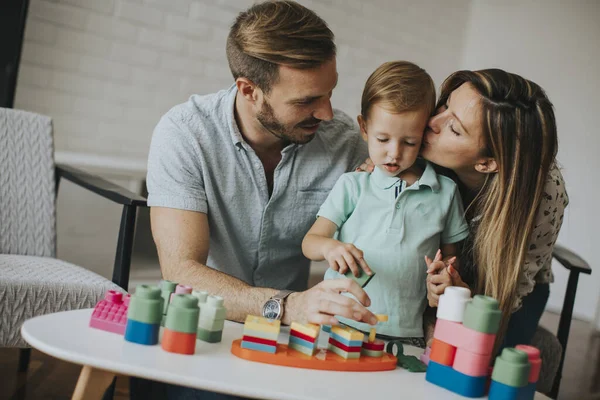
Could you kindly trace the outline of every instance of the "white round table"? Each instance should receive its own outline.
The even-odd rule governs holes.
[[[195,354],[190,356],[168,353],[159,346],[145,346],[126,342],[122,336],[88,327],[92,309],[56,313],[32,318],[24,323],[21,330],[23,338],[33,347],[56,358],[84,366],[75,391],[73,398],[100,398],[116,374],[128,375],[217,392],[253,398],[281,400],[304,400],[335,399],[354,400],[398,398],[411,399],[464,399],[459,396],[425,381],[425,374],[412,373],[400,368],[393,371],[377,372],[343,372],[321,371],[277,366],[252,362],[235,357],[229,352],[232,341],[242,337],[243,324],[226,321],[221,343],[213,344],[197,341]],[[405,345],[405,353],[418,356],[423,350]],[[278,342],[287,343],[289,328],[283,328]],[[546,399],[544,395],[537,394],[535,399]]]

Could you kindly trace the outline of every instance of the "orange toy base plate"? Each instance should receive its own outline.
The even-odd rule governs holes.
[[[241,348],[241,339],[232,341],[231,352],[237,357],[251,361],[291,367],[321,370],[342,371],[352,371],[361,372],[395,370],[398,359],[394,356],[384,352],[382,357],[377,358],[362,356],[358,359],[351,359],[347,360],[340,356],[332,352],[321,349],[312,357],[304,354],[293,349],[288,349],[288,345],[277,344],[277,350],[275,354]]]

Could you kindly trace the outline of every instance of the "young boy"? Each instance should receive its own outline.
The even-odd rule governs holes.
[[[409,62],[397,61],[384,63],[369,77],[364,88],[358,122],[363,138],[367,141],[370,158],[376,167],[372,173],[352,172],[341,176],[318,213],[318,218],[303,240],[302,247],[304,255],[311,260],[327,260],[330,267],[324,279],[333,279],[350,270],[358,277],[361,269],[369,275],[373,269],[376,273],[365,289],[371,300],[370,310],[375,313],[388,315],[388,321],[377,325],[377,332],[386,338],[406,338],[423,346],[423,315],[427,302],[426,279],[427,267],[423,256],[439,260],[438,248],[445,257],[456,255],[455,244],[469,236],[458,189],[451,179],[437,175],[429,163],[421,159],[417,159],[425,126],[435,106],[435,89],[432,79],[423,69]],[[371,326],[339,317],[340,322],[367,332]]]

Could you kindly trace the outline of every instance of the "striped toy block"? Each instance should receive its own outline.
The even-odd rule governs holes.
[[[249,336],[243,336],[242,340],[246,342],[250,342],[264,345],[269,346],[275,346],[277,345],[277,341],[268,340]]]
[[[280,330],[280,326],[281,322],[279,320],[269,319],[263,317],[248,315],[245,321],[244,328],[250,329],[252,330],[266,332],[279,334]]]
[[[357,340],[350,341],[343,337],[331,332],[329,340],[334,340],[338,342],[343,344],[348,347],[362,347],[363,343],[362,339],[361,341]]]
[[[255,350],[257,351],[261,351],[274,354],[276,353],[276,346],[269,346],[257,343],[242,341],[241,343],[241,347],[245,349]]]
[[[291,331],[290,329],[290,337],[294,336],[303,340],[310,343],[315,343],[316,341],[316,337],[312,337],[304,334],[304,333],[296,331],[292,329]]]
[[[440,364],[452,367],[455,360],[457,349],[456,347],[449,344],[438,339],[434,338],[432,342],[431,348],[431,352],[429,356],[430,360]]]
[[[280,334],[276,333],[260,331],[244,328],[243,331],[243,335],[261,338],[270,340],[274,340],[277,341]]]
[[[426,373],[426,380],[429,382],[463,396],[472,398],[481,397],[485,394],[487,381],[487,377],[474,377],[463,374],[455,370],[451,367],[440,364],[432,360],[430,360]]]
[[[317,325],[313,324],[303,324],[296,322],[292,322],[290,329],[291,331],[295,331],[303,334],[314,339],[318,336],[320,329],[321,328]]]
[[[442,319],[438,319],[435,326],[434,334],[434,338],[458,348],[462,348],[470,352],[478,354],[491,354],[492,352],[496,334],[488,334],[475,331],[466,327],[462,324]]]
[[[362,348],[362,346],[347,346],[344,344],[332,338],[330,338],[329,343],[329,345],[332,345],[344,351],[349,352],[360,352]]]
[[[359,341],[362,343],[365,335],[361,332],[352,328],[345,326],[337,325],[339,326],[332,326],[331,333],[343,338],[347,341]]]
[[[290,348],[304,354],[308,356],[313,356],[316,352],[316,348],[311,349],[304,346],[296,343],[291,342],[288,344],[288,348]]]
[[[385,342],[383,340],[377,339],[376,340],[372,342],[366,341],[363,342],[362,347],[364,350],[377,351],[383,351],[385,346]]]
[[[364,356],[377,358],[378,357],[382,357],[383,355],[383,351],[370,350],[363,348],[362,347],[361,354]]]
[[[309,342],[301,338],[294,336],[290,336],[289,339],[289,343],[292,343],[303,346],[310,349],[310,348],[314,349],[318,346],[313,342]]]
[[[360,349],[357,351],[348,352],[341,349],[330,343],[328,346],[328,349],[341,357],[345,358],[346,359],[356,359],[360,358],[361,354]]]
[[[452,366],[457,371],[467,375],[476,377],[487,376],[490,368],[491,355],[484,355],[472,353],[459,347],[456,351],[454,362]]]

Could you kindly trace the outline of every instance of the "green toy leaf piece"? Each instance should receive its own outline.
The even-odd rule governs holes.
[[[418,373],[426,372],[427,366],[421,362],[418,358],[414,356],[404,355],[403,344],[397,340],[389,341],[386,347],[386,352],[393,355],[397,357],[397,366],[401,367],[408,370],[409,372]],[[398,349],[396,354],[394,354],[394,345],[396,345]]]
[[[361,269],[358,277],[354,276],[353,271],[349,270],[343,275],[347,277],[348,278],[352,279],[355,281],[363,288],[366,286],[375,275],[375,271],[372,271],[372,275],[369,275],[365,273]]]

